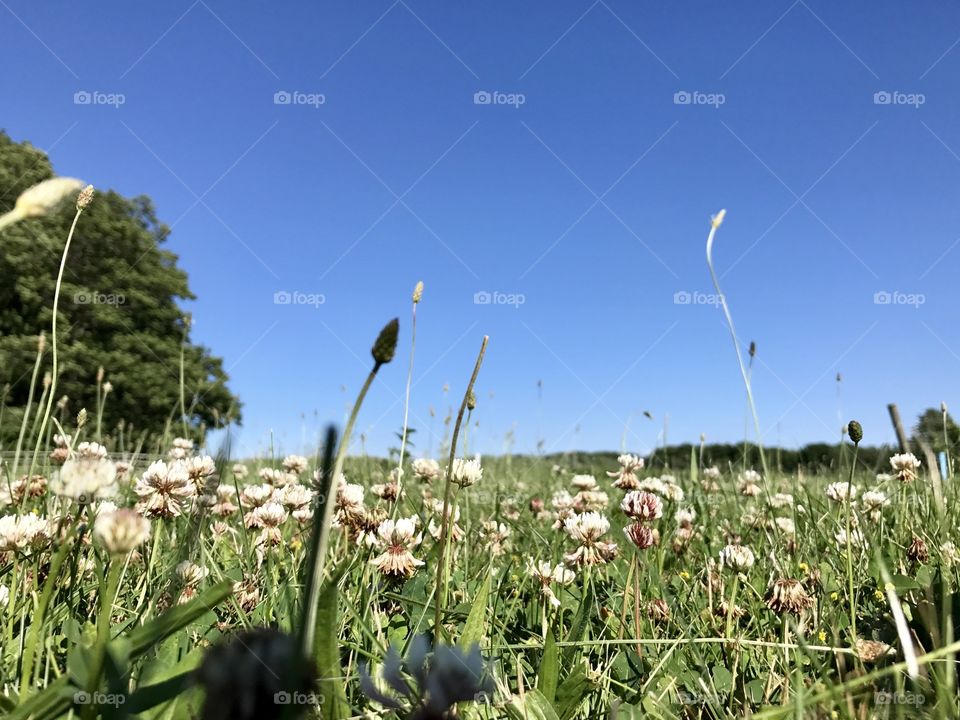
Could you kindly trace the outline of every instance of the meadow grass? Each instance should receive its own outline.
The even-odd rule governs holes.
[[[332,431],[313,459],[294,455],[231,459],[229,441],[211,456],[188,422],[181,382],[180,418],[134,448],[101,424],[105,377],[97,372],[96,419],[51,417],[52,391],[33,399],[45,349],[40,345],[29,398],[43,418],[23,413],[16,446],[0,477],[0,710],[16,718],[97,717],[539,718],[545,720],[652,717],[955,717],[958,712],[956,651],[957,526],[950,511],[959,501],[952,481],[941,486],[912,455],[896,454],[882,474],[857,461],[864,430],[851,421],[852,460],[846,469],[785,473],[767,467],[715,467],[703,442],[685,467],[650,466],[635,454],[466,456],[463,420],[483,411],[473,391],[488,344],[484,337],[472,374],[465,367],[462,402],[437,459],[407,456],[407,413],[413,357],[411,345],[400,457],[349,456],[350,436],[368,387],[397,350],[397,321],[389,322],[372,345],[372,365],[341,437]],[[724,300],[744,384],[758,428],[750,380]],[[24,440],[29,428],[38,448],[26,462]]]

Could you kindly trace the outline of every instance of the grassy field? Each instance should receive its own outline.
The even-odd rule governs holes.
[[[955,638],[957,567],[956,489],[908,455],[895,455],[881,475],[857,461],[862,429],[851,421],[846,462],[826,472],[778,473],[758,454],[757,467],[712,465],[709,453],[693,452],[682,468],[650,467],[637,455],[473,457],[465,430],[477,409],[472,387],[482,366],[483,348],[450,423],[438,458],[347,457],[351,430],[377,370],[399,357],[395,321],[373,342],[370,373],[341,436],[332,430],[315,457],[230,458],[229,445],[212,450],[158,427],[157,442],[132,448],[100,428],[95,411],[58,417],[42,399],[23,418],[19,443],[6,454],[0,491],[0,706],[14,718],[125,717],[521,718],[562,719],[657,717],[954,717],[958,712]]]

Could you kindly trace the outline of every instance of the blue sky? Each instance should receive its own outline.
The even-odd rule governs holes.
[[[411,424],[419,429],[417,455],[437,447],[448,408],[460,400],[483,334],[492,336],[479,384],[472,449],[500,453],[512,428],[518,450],[619,449],[626,424],[628,448],[642,452],[657,444],[667,415],[670,441],[738,441],[744,434],[745,398],[729,336],[714,303],[703,248],[712,212],[729,210],[715,247],[717,270],[743,341],[759,344],[753,382],[766,442],[790,446],[838,437],[840,417],[861,419],[869,443],[893,440],[884,405],[895,400],[907,419],[942,400],[959,407],[960,337],[956,326],[960,167],[960,7],[949,3],[708,2],[631,3],[624,0],[462,3],[405,0],[317,3],[179,1],[160,4],[1,1],[3,128],[49,152],[57,171],[130,195],[149,194],[173,232],[168,245],[192,279],[195,338],[222,356],[246,408],[240,450],[251,453],[273,442],[284,452],[309,447],[324,420],[340,420],[369,368],[369,345],[386,319],[401,316],[401,350],[371,392],[359,423],[370,451],[383,451],[402,420],[411,290],[421,278],[427,286],[419,312]],[[277,292],[323,295],[323,305],[276,304]],[[477,304],[475,292],[520,296],[522,304]]]

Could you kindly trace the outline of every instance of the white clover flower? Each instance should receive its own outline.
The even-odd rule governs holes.
[[[306,457],[298,455],[287,455],[282,462],[282,466],[285,471],[298,475],[302,474],[308,467],[308,461]]]
[[[244,510],[251,510],[261,506],[268,502],[272,499],[275,489],[270,485],[265,483],[258,485],[252,485],[244,487],[242,491],[240,500]]]
[[[578,512],[600,511],[605,509],[609,503],[609,495],[605,492],[601,491],[581,490],[573,499],[573,507]]]
[[[621,510],[629,517],[634,520],[652,521],[661,518],[663,513],[663,504],[661,499],[652,493],[644,491],[635,490],[627,493],[621,503]]]
[[[197,587],[209,575],[209,570],[194,563],[188,560],[186,560],[177,565],[176,572],[182,583],[189,587]]]
[[[666,482],[664,490],[664,497],[672,502],[679,503],[684,500],[685,494],[682,488],[674,482]]]
[[[34,512],[23,515],[9,515],[0,517],[0,552],[11,552],[29,555],[33,552],[40,549],[48,543],[51,537],[50,525],[47,520],[38,516]]]
[[[554,494],[551,501],[552,507],[556,510],[565,510],[573,508],[573,499],[569,493],[565,490],[560,490]]]
[[[249,474],[249,468],[245,464],[241,463],[237,463],[232,466],[232,473],[236,479],[241,480],[245,479]]]
[[[459,458],[455,458],[453,464],[451,472],[451,480],[456,484],[462,488],[474,485],[482,479],[483,470],[482,469],[479,456],[471,460]]]
[[[829,499],[836,502],[845,502],[848,498],[848,489],[850,502],[856,498],[859,489],[854,485],[850,485],[846,482],[841,481],[828,484],[826,490],[826,494]]]
[[[889,461],[892,468],[902,482],[911,482],[916,479],[917,471],[921,465],[920,461],[911,453],[894,454]]]
[[[770,497],[768,501],[770,506],[773,508],[780,509],[787,507],[792,507],[794,503],[794,498],[792,494],[786,493],[776,493]]]
[[[57,495],[71,498],[81,503],[89,503],[95,500],[115,496],[119,490],[116,480],[116,467],[113,462],[95,455],[68,459],[54,476],[50,484],[51,491]]]
[[[630,490],[638,488],[639,479],[636,474],[644,468],[644,458],[630,454],[622,454],[618,456],[617,461],[620,466],[620,470],[615,472],[606,471],[609,478],[617,478],[612,484],[619,489]]]
[[[286,509],[278,503],[269,502],[254,509],[251,514],[250,525],[262,528],[260,537],[257,542],[261,545],[277,546],[282,542],[282,533],[281,526],[287,519],[289,515]]]
[[[567,518],[564,522],[564,529],[568,535],[579,543],[579,547],[572,553],[565,555],[565,560],[568,565],[578,566],[603,564],[616,557],[618,550],[616,544],[599,540],[610,528],[609,520],[598,512],[586,512]]]
[[[711,466],[704,469],[703,473],[705,478],[709,480],[718,480],[721,476],[721,472],[719,468],[715,466]]]
[[[588,512],[573,516],[565,522],[564,529],[570,537],[582,543],[595,541],[604,535],[610,528],[609,520],[601,514],[596,512]]]
[[[719,557],[721,565],[732,569],[738,572],[744,572],[752,568],[755,562],[755,557],[752,551],[749,547],[742,545],[728,545],[720,551]]]
[[[571,480],[572,485],[579,490],[591,491],[597,488],[597,482],[594,476],[583,474],[578,475],[574,475]]]
[[[413,475],[418,478],[421,482],[431,482],[440,476],[441,470],[439,463],[436,460],[428,458],[418,458],[413,461],[412,466]]]
[[[890,501],[885,493],[879,490],[869,490],[863,493],[861,500],[865,510],[870,511],[876,511],[890,504]]]
[[[675,514],[675,521],[679,527],[692,527],[693,524],[696,518],[696,512],[692,507],[687,509],[680,509]]]
[[[654,493],[663,497],[667,497],[668,489],[667,483],[658,477],[649,477],[639,482],[638,489]]]
[[[104,445],[94,442],[85,442],[80,443],[76,449],[77,456],[81,458],[98,459],[103,459],[107,458],[108,452]]]
[[[408,578],[415,574],[417,568],[423,566],[424,562],[414,557],[411,550],[420,544],[422,536],[417,534],[417,517],[412,517],[395,520],[384,520],[377,530],[382,544],[385,548],[384,552],[370,561],[384,575],[401,578]]]
[[[955,544],[951,541],[946,541],[939,547],[944,561],[947,565],[954,565],[960,562],[960,554]]]
[[[850,535],[850,546],[856,548],[866,548],[868,544],[865,537],[861,531],[856,528],[852,528]],[[847,534],[845,529],[843,527],[835,533],[835,541],[838,548],[845,551],[847,545]]]
[[[528,573],[540,584],[543,597],[554,607],[559,607],[561,603],[551,588],[551,584],[568,585],[575,579],[575,573],[561,564],[551,567],[550,563],[546,561],[534,562],[528,559]]]
[[[169,465],[163,461],[156,461],[148,467],[136,484],[135,491],[140,498],[137,508],[147,516],[169,518],[178,516],[182,513],[186,500],[196,496],[196,489],[187,472],[185,465],[179,461],[173,461]]]
[[[796,532],[795,524],[792,518],[786,517],[776,517],[775,523],[779,529],[784,535],[792,537]]]
[[[310,504],[314,497],[314,492],[302,485],[298,484],[292,484],[284,487],[276,491],[275,496],[276,500],[286,507],[293,510],[301,508]]]

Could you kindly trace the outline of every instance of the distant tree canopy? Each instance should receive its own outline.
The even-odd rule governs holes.
[[[58,323],[60,376],[55,399],[69,398],[64,412],[73,414],[85,407],[91,415],[96,411],[96,373],[101,366],[112,389],[104,404],[103,429],[108,433],[122,421],[129,432],[161,434],[167,421],[173,419],[175,432],[180,428],[180,355],[183,342],[185,399],[189,426],[196,429],[240,421],[240,403],[228,388],[222,360],[189,340],[189,325],[177,303],[194,297],[174,254],[161,248],[170,230],[157,220],[151,200],[143,195],[132,200],[99,188],[93,202],[82,214],[71,245],[60,296]],[[41,331],[48,335],[39,377],[50,370],[50,331],[57,272],[75,207],[67,205],[50,216],[21,221],[0,233],[0,385],[5,391],[1,439],[7,440],[20,429],[17,412],[26,404]],[[0,214],[11,209],[21,191],[54,175],[47,155],[26,143],[16,143],[0,130]],[[43,383],[38,379],[34,402],[38,401]]]
[[[951,416],[940,409],[929,408],[920,415],[914,428],[914,437],[925,441],[937,453],[948,450],[952,456],[960,443],[960,429]]]

